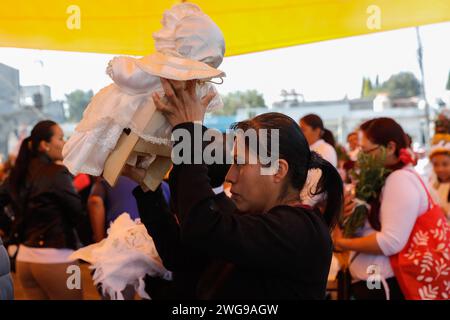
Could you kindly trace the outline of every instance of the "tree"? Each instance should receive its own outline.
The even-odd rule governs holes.
[[[364,98],[369,97],[373,95],[373,87],[370,78],[365,78],[364,76],[363,80],[361,94],[361,98]]]
[[[80,90],[76,90],[65,95],[69,106],[69,120],[79,122],[81,119],[84,111],[91,99],[93,95],[93,90],[86,91]]]
[[[361,98],[373,97],[377,95],[378,93],[383,92],[387,93],[391,98],[406,98],[416,96],[420,96],[421,90],[421,85],[419,81],[412,72],[401,72],[391,76],[388,80],[384,82],[380,85],[378,75],[376,76],[375,86],[373,86],[369,78],[363,78],[361,93]],[[450,80],[450,73],[449,75],[449,82]]]
[[[256,90],[248,90],[243,92],[241,91],[232,92],[222,96],[224,107],[214,112],[214,114],[221,115],[235,115],[237,110],[241,108],[253,108],[262,107],[267,108],[264,100],[263,95]]]
[[[393,75],[386,81],[382,84],[381,89],[389,94],[390,98],[406,98],[415,96],[419,96],[421,92],[421,85],[419,81],[412,72],[401,72],[400,73]]]

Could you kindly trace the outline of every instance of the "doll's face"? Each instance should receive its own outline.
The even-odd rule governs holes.
[[[450,155],[448,154],[437,154],[432,157],[431,161],[433,165],[434,172],[435,172],[440,182],[450,182]]]

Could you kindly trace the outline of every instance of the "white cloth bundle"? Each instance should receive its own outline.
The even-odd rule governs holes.
[[[124,300],[122,292],[127,285],[132,285],[141,298],[150,299],[150,296],[146,293],[145,288],[144,278],[146,274],[153,277],[159,277],[168,280],[172,280],[172,273],[164,267],[154,244],[153,240],[148,234],[145,226],[138,221],[133,221],[130,217],[128,213],[123,213],[113,222],[108,230],[108,234],[107,238],[98,243],[87,246],[78,250],[71,255],[70,259],[76,260],[78,259],[86,261],[91,264],[90,269],[94,269],[93,279],[95,285],[100,283],[104,294],[108,294],[113,299]]]
[[[72,174],[85,173],[96,176],[101,175],[106,159],[115,147],[124,128],[129,128],[143,139],[152,143],[170,145],[171,128],[167,121],[156,109],[151,96],[156,91],[163,97],[164,92],[160,82],[160,77],[176,80],[188,80],[192,79],[209,80],[216,77],[225,77],[224,73],[216,68],[222,62],[225,50],[224,38],[218,26],[194,4],[184,3],[173,6],[164,13],[161,30],[153,34],[157,52],[139,59],[121,56],[109,61],[107,72],[114,82],[101,90],[95,95],[83,114],[83,118],[76,128],[74,133],[65,145],[63,150],[64,164]],[[213,84],[203,81],[197,87],[197,95],[202,98],[211,91],[217,93]],[[209,103],[208,112],[224,106],[219,95],[219,94]],[[158,125],[146,126],[152,116],[158,116]]]

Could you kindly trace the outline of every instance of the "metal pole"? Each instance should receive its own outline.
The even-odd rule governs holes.
[[[418,61],[421,75],[420,87],[421,93],[421,97],[425,103],[425,117],[426,133],[425,137],[427,142],[430,141],[430,134],[431,136],[430,127],[430,110],[429,105],[426,98],[425,85],[425,81],[423,63],[423,50],[421,38],[419,30],[419,27],[415,27],[416,31],[418,45],[417,54]]]

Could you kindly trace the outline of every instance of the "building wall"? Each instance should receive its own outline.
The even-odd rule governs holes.
[[[425,111],[415,107],[393,108],[389,108],[379,112],[374,112],[372,108],[365,107],[357,108],[352,108],[352,101],[348,100],[343,100],[339,101],[322,102],[324,101],[305,103],[298,107],[274,107],[270,109],[263,108],[247,109],[239,109],[236,116],[237,122],[259,114],[269,112],[279,112],[287,115],[297,121],[306,114],[313,113],[319,115],[323,120],[326,127],[333,131],[339,143],[345,144],[347,134],[358,128],[360,124],[367,120],[377,117],[390,117],[396,120],[402,126],[406,133],[410,134],[415,142],[424,143],[423,139],[425,132]]]
[[[19,108],[20,87],[19,80],[19,72],[18,70],[8,66],[0,63],[0,114],[6,114],[14,111]]]
[[[24,105],[34,105],[33,102],[33,96],[36,94],[40,94],[42,95],[42,99],[43,107],[44,107],[51,102],[51,90],[49,86],[45,85],[34,85],[30,86],[21,86],[21,94],[20,92],[21,100],[21,104]]]

